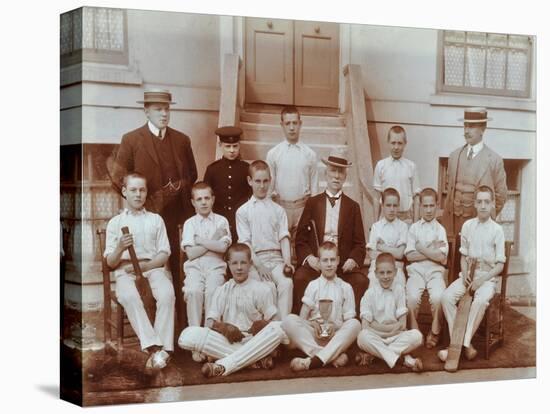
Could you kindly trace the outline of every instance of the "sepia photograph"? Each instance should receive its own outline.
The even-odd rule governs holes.
[[[64,11],[59,17],[60,169],[59,173],[60,315],[60,398],[82,406],[188,401],[479,382],[536,378],[537,370],[537,34],[471,29],[403,26],[275,17],[86,6]]]

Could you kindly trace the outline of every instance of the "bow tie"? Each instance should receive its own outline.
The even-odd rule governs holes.
[[[336,201],[340,199],[341,195],[336,197],[332,197],[326,193],[325,194],[331,205],[331,207],[334,207],[336,202]]]

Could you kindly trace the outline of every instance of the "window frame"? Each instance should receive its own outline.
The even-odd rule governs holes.
[[[520,35],[529,38],[529,50],[527,54],[526,82],[524,91],[520,91],[501,89],[461,86],[447,85],[444,82],[444,61],[445,55],[444,51],[445,41],[445,30],[438,30],[437,50],[436,78],[437,82],[436,89],[437,93],[455,93],[473,95],[494,96],[508,98],[530,98],[532,93],[532,88],[531,84],[532,78],[533,61],[534,51],[533,52],[535,41],[532,35]],[[495,34],[492,32],[477,32],[480,33]],[[503,49],[515,49],[513,48],[503,47]],[[465,33],[473,31],[464,30]],[[505,34],[508,35],[518,35],[520,34]]]
[[[60,67],[62,68],[86,62],[95,63],[113,64],[118,65],[128,65],[129,60],[128,45],[127,9],[120,9],[104,7],[81,7],[81,8],[70,11],[66,14],[83,13],[84,8],[96,10],[99,9],[114,10],[118,10],[122,11],[123,23],[122,21],[123,41],[123,51],[118,51],[102,49],[82,48],[74,50],[74,48],[71,52],[60,55]],[[71,44],[74,46],[74,24],[71,24]],[[82,24],[82,30],[84,30],[84,24]],[[82,32],[82,37],[85,35]]]

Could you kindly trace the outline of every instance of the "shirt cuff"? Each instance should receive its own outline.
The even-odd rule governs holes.
[[[398,319],[404,315],[406,315],[408,313],[408,309],[406,307],[402,307],[397,309],[395,315],[396,319]]]
[[[353,310],[352,310],[345,312],[343,315],[343,320],[346,321],[355,317],[355,311]]]
[[[264,320],[271,320],[277,313],[277,307],[273,305],[270,305],[264,312]]]

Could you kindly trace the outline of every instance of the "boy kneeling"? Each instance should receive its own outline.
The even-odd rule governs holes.
[[[210,307],[207,311],[205,327],[190,326],[181,333],[178,343],[181,348],[195,352],[202,353],[217,361],[205,363],[202,368],[203,375],[209,377],[227,375],[258,362],[255,367],[270,369],[274,366],[271,354],[281,343],[287,341],[286,336],[280,326],[280,322],[271,322],[277,312],[272,292],[267,284],[248,278],[251,265],[251,252],[248,246],[239,242],[229,247],[227,252],[228,264],[233,278],[215,290]]]
[[[407,311],[404,288],[400,283],[393,283],[397,271],[394,257],[389,253],[382,253],[377,257],[375,273],[378,283],[371,285],[362,298],[360,306],[362,325],[363,330],[359,334],[357,340],[359,348],[367,352],[356,355],[356,364],[361,365],[369,365],[377,357],[383,359],[390,368],[394,367],[400,356],[404,354],[404,365],[416,372],[422,371],[423,367],[421,359],[412,357],[409,353],[422,345],[422,335],[418,329],[406,330]]]
[[[300,316],[290,314],[282,321],[282,326],[290,341],[290,346],[297,347],[307,354],[306,358],[294,358],[289,365],[292,371],[301,371],[321,367],[330,363],[336,368],[346,365],[348,361],[348,357],[345,351],[355,340],[360,329],[360,323],[355,317],[355,302],[353,289],[350,284],[336,276],[336,272],[339,262],[337,247],[334,243],[328,241],[321,244],[319,251],[319,264],[321,271],[321,275],[309,283],[305,291]]]

